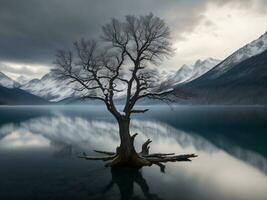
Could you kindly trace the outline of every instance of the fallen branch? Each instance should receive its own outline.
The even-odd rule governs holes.
[[[150,110],[148,109],[144,109],[142,110],[132,110],[131,113],[144,113]]]

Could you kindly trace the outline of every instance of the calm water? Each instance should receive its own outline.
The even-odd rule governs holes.
[[[139,134],[136,140],[136,148],[139,149],[142,143],[148,138],[152,138],[151,152],[195,153],[200,156],[191,162],[168,163],[165,174],[161,173],[157,166],[147,167],[139,171],[131,171],[127,170],[115,171],[103,167],[103,161],[89,161],[78,159],[77,155],[84,151],[93,154],[92,149],[113,150],[118,144],[118,134],[117,127],[112,118],[101,106],[83,107],[76,106],[68,107],[46,106],[42,107],[0,107],[0,200],[21,199],[54,199],[58,200],[71,199],[151,199],[160,200],[178,199],[237,200],[242,199],[267,200],[267,107],[176,107],[171,110],[167,107],[152,107],[149,113],[135,117],[132,122],[132,133],[138,132]]]

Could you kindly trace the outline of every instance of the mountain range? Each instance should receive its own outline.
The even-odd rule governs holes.
[[[49,101],[53,102],[64,101],[64,99],[71,99],[80,95],[74,90],[74,84],[68,84],[68,81],[64,80],[60,80],[55,76],[53,72],[49,72],[40,79],[33,79],[27,82],[22,83],[21,79],[18,81],[20,84],[20,88],[28,92],[43,98]],[[218,59],[209,58],[205,60],[197,60],[194,64],[190,65],[184,65],[179,69],[175,72],[167,72],[159,73],[159,80],[160,80],[169,87],[172,87],[180,83],[192,80],[200,76],[206,72],[220,62]]]
[[[19,83],[13,80],[6,75],[4,73],[0,72],[0,86],[2,86],[8,88],[12,88],[19,87],[20,85]]]
[[[73,88],[73,84],[68,84],[68,81],[64,80],[61,80],[57,79],[53,72],[49,72],[40,79],[36,79],[30,80],[30,81],[23,84],[20,88],[26,91],[43,98],[52,102],[55,102],[60,101],[67,98],[74,97],[76,93],[77,92],[71,88]]]
[[[165,86],[166,87],[172,87],[179,84],[189,82],[199,77],[204,74],[215,66],[219,63],[220,63],[220,60],[212,58],[206,58],[208,59],[202,60],[198,59],[194,64],[187,65],[187,64],[182,65],[176,72],[168,73],[165,76],[161,75],[163,82],[163,83]]]
[[[159,79],[166,88],[174,88],[186,90],[193,94],[190,99],[178,101],[178,103],[195,104],[267,104],[267,95],[265,91],[267,88],[267,32],[262,36],[241,48],[236,51],[225,59],[221,61],[213,58],[208,58],[204,60],[197,60],[194,64],[181,66],[177,71],[159,73]],[[68,102],[69,99],[75,99],[79,94],[73,89],[74,85],[62,80],[57,79],[54,74],[50,72],[39,79],[33,79],[29,81],[21,76],[15,81],[4,74],[0,72],[0,86],[2,86],[0,92],[0,101],[3,97],[5,88],[12,93],[16,91],[20,94],[23,92],[46,101],[55,102]]]
[[[193,98],[187,102],[194,103],[203,104],[267,104],[267,95],[266,91],[267,87],[267,32],[256,40],[248,44],[236,51],[209,71],[198,78],[186,83],[181,84],[179,87],[189,91],[194,94],[194,98]]]

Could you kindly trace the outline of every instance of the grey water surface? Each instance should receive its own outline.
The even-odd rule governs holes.
[[[146,139],[152,139],[151,152],[197,153],[198,157],[191,162],[168,163],[164,174],[157,166],[145,167],[139,171],[127,170],[113,170],[104,167],[103,161],[91,161],[81,160],[76,156],[84,152],[94,155],[93,149],[112,151],[119,145],[118,127],[110,114],[102,106],[22,106],[0,107],[0,200],[15,200],[77,199],[81,200],[86,199],[153,199],[176,200],[180,199],[215,200],[267,200],[267,108],[262,106],[175,106],[171,108],[166,106],[149,106],[150,111],[133,117],[131,127],[131,133],[138,133],[135,143],[137,151]]]

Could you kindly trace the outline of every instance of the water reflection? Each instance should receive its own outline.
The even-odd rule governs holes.
[[[54,150],[54,154],[53,155],[57,158],[71,158],[71,157],[73,153],[73,149],[71,144],[67,144],[62,142],[56,141],[51,141],[50,144],[51,148],[55,149]]]
[[[0,147],[3,148],[11,149],[30,148],[36,148],[49,147],[50,143],[49,139],[47,139],[42,135],[34,134],[29,130],[13,129],[13,126],[12,129],[12,131],[7,132],[7,129],[6,131],[4,126],[4,131],[0,130],[3,136],[0,142]],[[10,128],[11,128],[11,127],[7,127]]]
[[[56,194],[53,199],[69,199],[73,198],[86,199],[117,199],[118,195],[122,199],[218,199],[265,199],[267,186],[267,162],[265,156],[246,148],[233,144],[221,139],[224,145],[218,146],[208,137],[204,137],[198,132],[185,130],[175,127],[166,121],[161,121],[150,118],[144,119],[136,119],[132,121],[131,131],[140,133],[136,140],[136,146],[138,150],[143,142],[148,138],[152,138],[151,151],[158,152],[195,153],[200,156],[191,163],[172,163],[167,165],[165,174],[160,173],[158,167],[145,168],[141,171],[110,171],[105,169],[97,174],[93,169],[102,169],[103,164],[98,162],[90,162],[77,159],[76,155],[84,151],[90,153],[94,149],[102,148],[110,152],[119,144],[118,127],[110,118],[102,117],[98,119],[79,115],[71,115],[61,112],[54,113],[26,119],[19,121],[0,124],[0,175],[3,181],[0,185],[0,200],[3,193],[8,197],[13,189],[26,187],[30,194],[43,194],[36,199],[45,199]],[[26,195],[24,199],[33,199],[21,191],[21,196]],[[20,195],[12,199],[23,199]],[[27,170],[20,174],[20,170]],[[20,194],[18,190],[14,193]],[[25,187],[25,180],[28,184]]]
[[[0,127],[0,148],[25,148],[33,146],[40,147],[48,146],[50,141],[50,146],[59,146],[54,149],[65,148],[65,150],[58,150],[60,151],[71,152],[71,153],[84,150],[90,151],[95,148],[98,149],[103,145],[103,141],[109,141],[105,143],[105,150],[113,151],[119,142],[118,129],[117,125],[111,121],[89,120],[79,117],[72,117],[61,115],[50,117],[41,117],[28,120],[19,124],[7,124]],[[219,149],[206,139],[203,137],[192,132],[185,132],[159,121],[147,120],[133,120],[132,122],[131,131],[139,133],[136,142],[137,149],[139,149],[143,141],[149,138],[153,139],[152,148],[153,152],[153,146],[157,146],[157,151],[161,151],[166,152],[170,151],[169,145],[175,145],[176,152],[186,153],[187,151],[200,152],[204,151],[210,155],[219,151]],[[249,150],[243,149],[237,145],[227,144],[227,140],[219,140],[224,143],[223,150],[229,152],[234,156],[256,167],[265,173],[267,173],[267,161],[265,157]],[[75,147],[73,151],[73,146]]]

